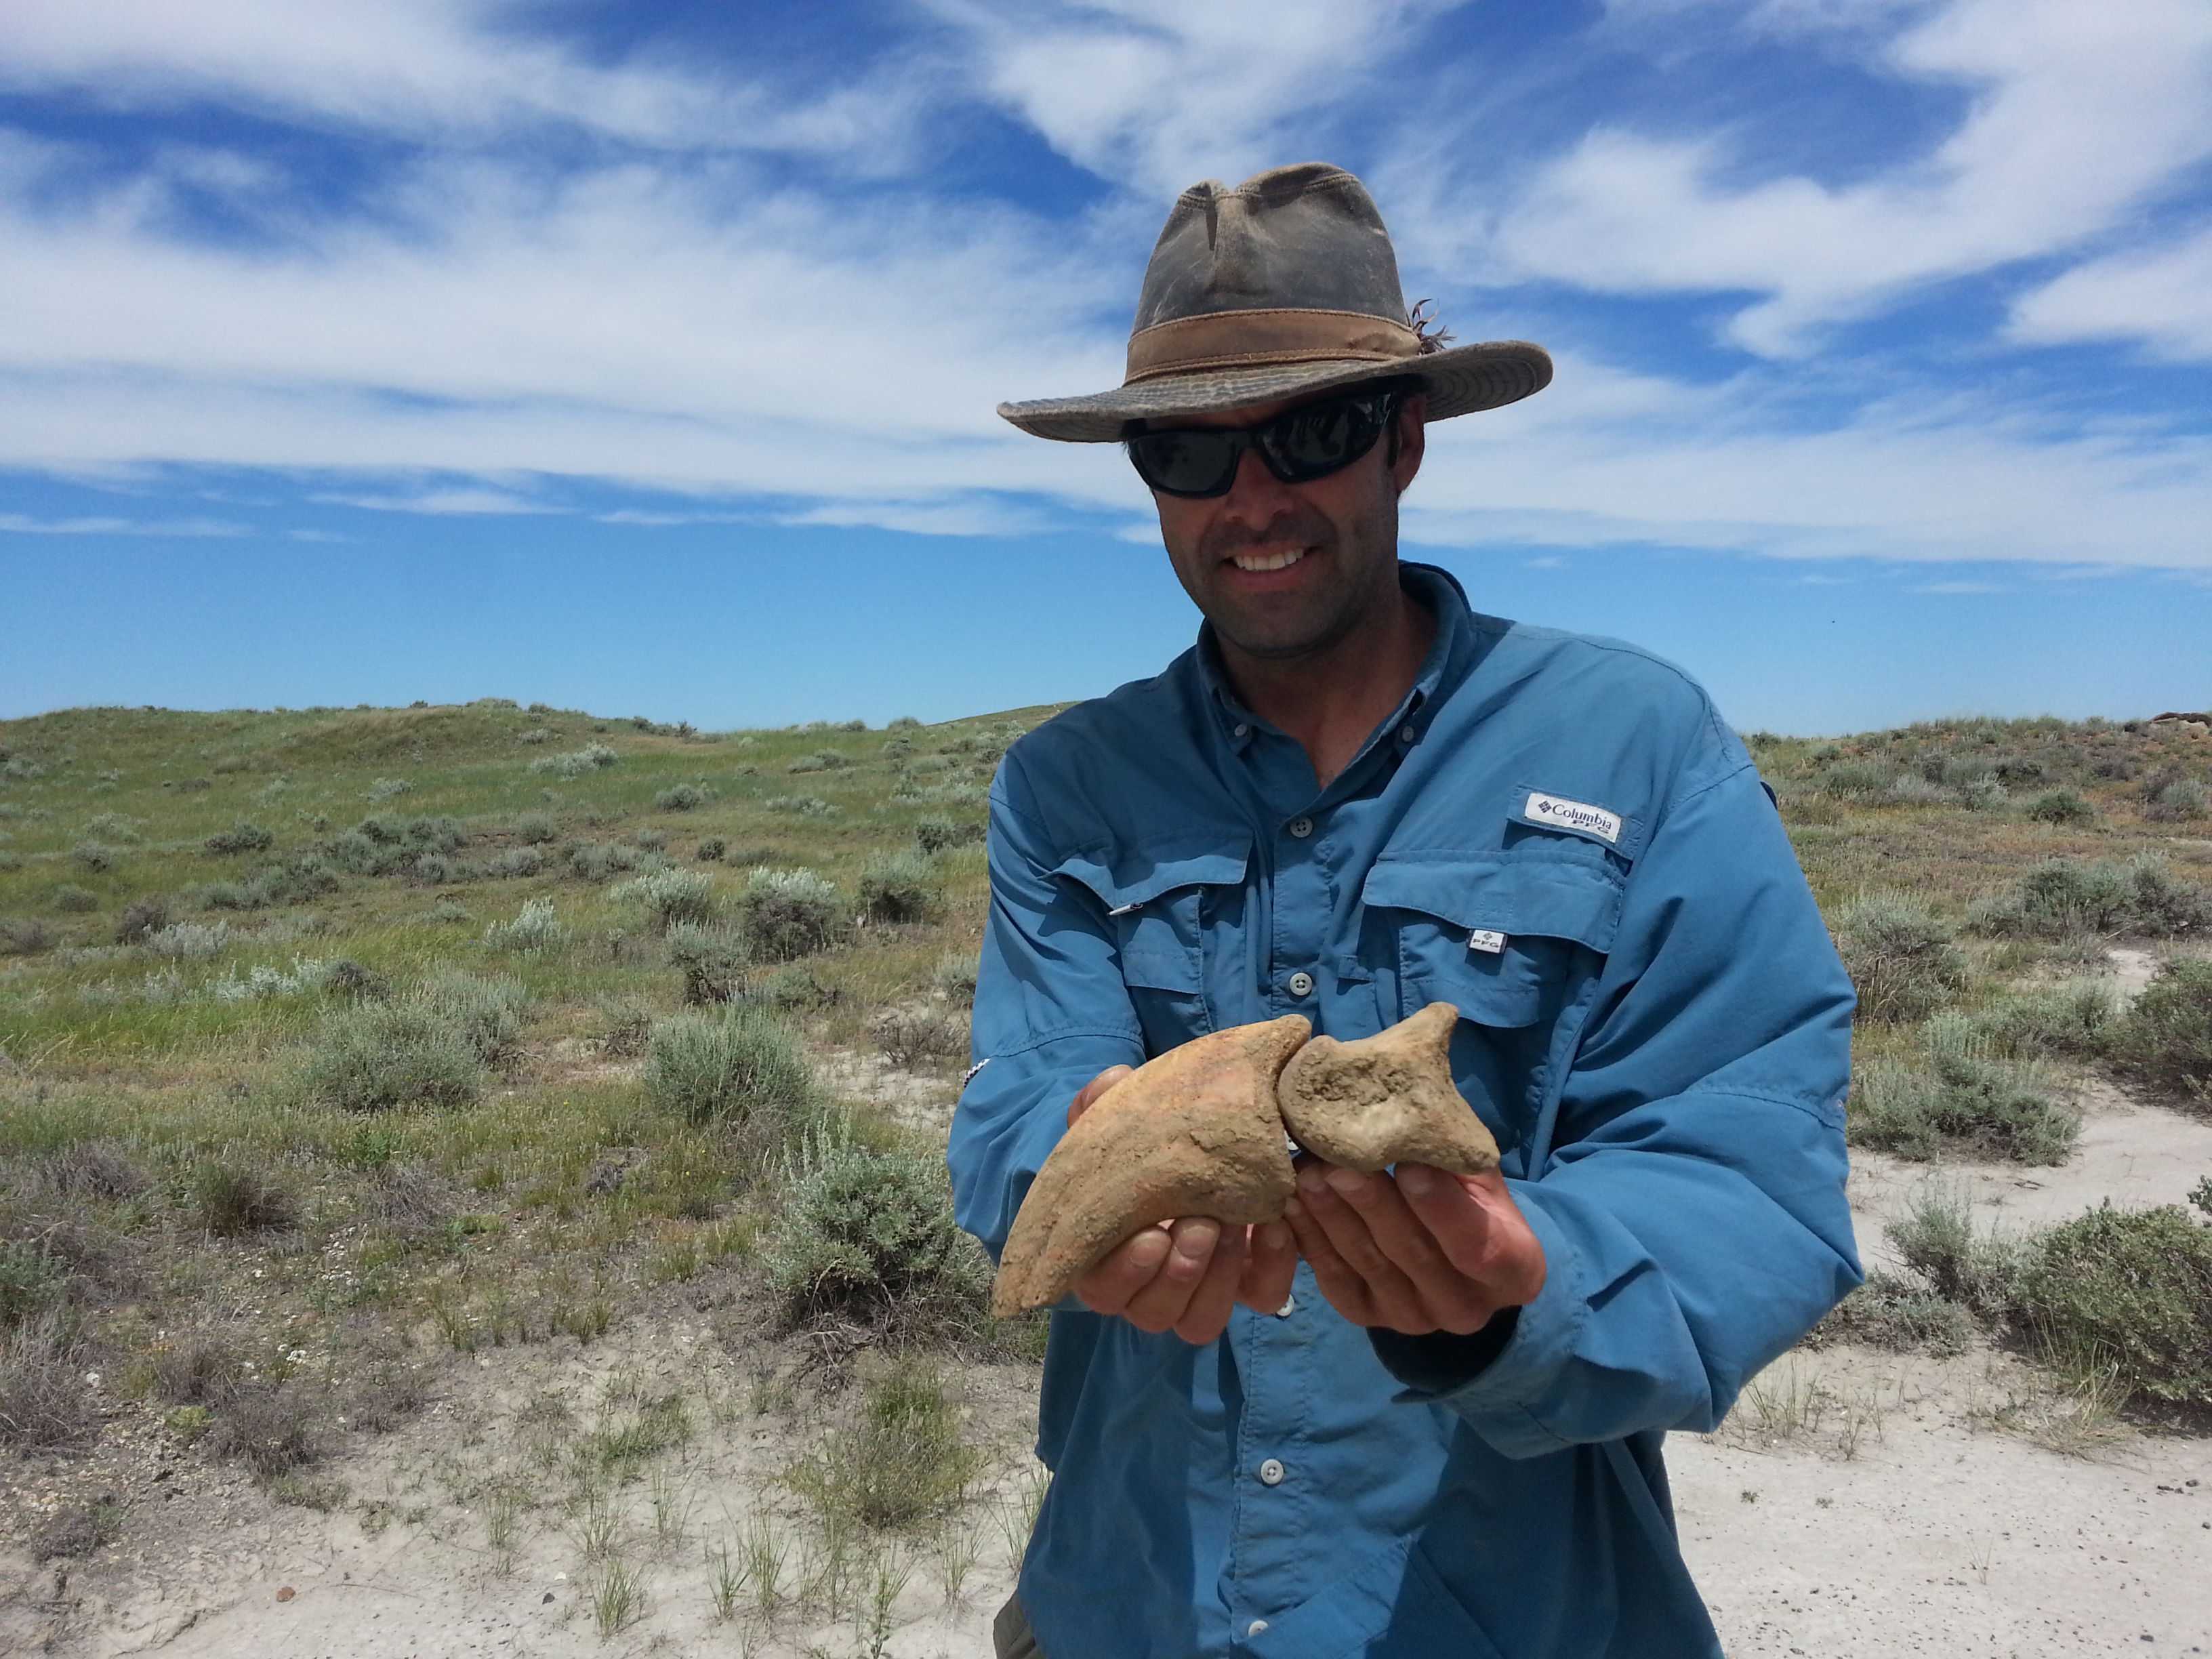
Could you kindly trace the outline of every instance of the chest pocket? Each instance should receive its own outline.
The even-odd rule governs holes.
[[[1104,907],[1119,954],[1123,978],[1143,1029],[1148,1054],[1157,1054],[1214,1028],[1204,999],[1205,933],[1224,905],[1240,904],[1251,850],[1249,833],[1200,834],[1129,848],[1099,849],[1070,857],[1053,872],[1079,882],[1095,894]]]
[[[1455,1004],[1467,1021],[1504,1030],[1548,1023],[1556,1017],[1580,951],[1602,957],[1610,951],[1619,921],[1624,878],[1597,855],[1561,857],[1517,852],[1484,856],[1459,853],[1435,859],[1385,857],[1371,868],[1363,885],[1362,897],[1370,915],[1363,952],[1395,968],[1401,1018],[1437,1000]]]

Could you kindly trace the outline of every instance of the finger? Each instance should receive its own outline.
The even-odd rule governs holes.
[[[1158,1333],[1171,1328],[1184,1315],[1211,1262],[1223,1226],[1212,1218],[1194,1217],[1178,1219],[1169,1227],[1170,1247],[1155,1275],[1131,1297],[1121,1316],[1147,1332]]]
[[[1067,1112],[1067,1121],[1070,1127],[1102,1096],[1122,1079],[1133,1073],[1133,1068],[1126,1065],[1118,1065],[1101,1072],[1077,1094]]]
[[[1164,1226],[1152,1226],[1136,1234],[1118,1246],[1073,1285],[1074,1292],[1091,1311],[1107,1315],[1121,1315],[1134,1296],[1152,1282],[1169,1253],[1171,1242]]]
[[[1381,1201],[1374,1189],[1383,1183],[1377,1177],[1317,1162],[1298,1174],[1299,1202],[1346,1268],[1365,1285],[1371,1316],[1368,1322],[1415,1334],[1437,1328],[1407,1273],[1382,1249],[1365,1216],[1352,1200],[1353,1194],[1371,1208]]]
[[[1295,1196],[1285,1204],[1285,1221],[1291,1230],[1300,1254],[1312,1270],[1320,1293],[1347,1322],[1364,1327],[1382,1323],[1370,1284],[1344,1259],[1330,1237],[1310,1210]]]
[[[1546,1278],[1543,1251],[1501,1175],[1494,1171],[1467,1177],[1418,1165],[1406,1165],[1397,1171],[1397,1184],[1413,1213],[1427,1228],[1447,1261],[1460,1273],[1480,1283],[1496,1306],[1517,1305],[1535,1299]]]
[[[1276,1315],[1290,1300],[1298,1256],[1296,1237],[1287,1220],[1263,1223],[1250,1229],[1246,1243],[1245,1260],[1237,1299],[1256,1312]]]
[[[1221,1229],[1204,1274],[1192,1295],[1186,1310],[1172,1328],[1179,1338],[1194,1346],[1215,1341],[1225,1330],[1234,1307],[1237,1285],[1244,1267],[1246,1228],[1231,1227]]]
[[[1480,1279],[1464,1272],[1449,1258],[1426,1222],[1414,1212],[1398,1180],[1383,1175],[1333,1169],[1326,1174],[1327,1185],[1364,1222],[1376,1250],[1402,1274],[1421,1323],[1462,1334],[1481,1328],[1497,1304],[1493,1293]],[[1464,1189],[1425,1166],[1407,1165],[1403,1173],[1435,1207],[1452,1212],[1461,1227],[1480,1231],[1487,1224],[1482,1212]]]

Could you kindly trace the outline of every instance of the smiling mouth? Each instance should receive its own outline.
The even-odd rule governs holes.
[[[1271,554],[1249,553],[1233,556],[1232,562],[1239,570],[1255,573],[1267,573],[1286,568],[1304,557],[1307,550],[1300,547]]]

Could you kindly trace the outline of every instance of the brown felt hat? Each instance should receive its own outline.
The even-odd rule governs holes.
[[[1223,410],[1402,374],[1424,382],[1430,422],[1504,405],[1538,392],[1552,379],[1552,359],[1540,346],[1513,340],[1446,348],[1442,334],[1426,333],[1406,307],[1389,236],[1367,191],[1352,173],[1323,163],[1304,163],[1261,172],[1234,189],[1210,179],[1183,191],[1170,213],[1146,270],[1121,387],[1093,395],[1000,404],[1000,415],[1038,437],[1091,443],[1121,440],[1128,422]]]

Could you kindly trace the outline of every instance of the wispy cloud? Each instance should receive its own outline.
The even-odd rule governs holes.
[[[1546,170],[1504,222],[1498,245],[1520,271],[1616,293],[1743,291],[1762,296],[1733,315],[1730,337],[1762,354],[1797,354],[1814,325],[1864,314],[1923,283],[2073,249],[2118,225],[2183,170],[2212,153],[2212,12],[2195,0],[2140,0],[2124,7],[2084,6],[2079,0],[1948,0],[1877,47],[1881,68],[1913,81],[1972,89],[1966,117],[1934,151],[1858,182],[1832,185],[1800,174],[1757,179],[1758,163],[1719,132],[1699,137],[1650,137],[1627,125],[1600,125]],[[1801,6],[1800,21],[1821,21]]]
[[[251,533],[247,526],[222,520],[201,519],[173,520],[135,520],[106,516],[84,516],[59,520],[42,520],[19,514],[0,512],[0,533],[50,536],[124,536],[170,538],[230,538]]]
[[[2014,307],[2010,334],[2018,341],[2040,344],[2094,339],[2134,340],[2145,343],[2156,356],[2180,361],[2212,359],[2212,228],[2173,244],[2117,253],[2081,264],[2023,297]]]

